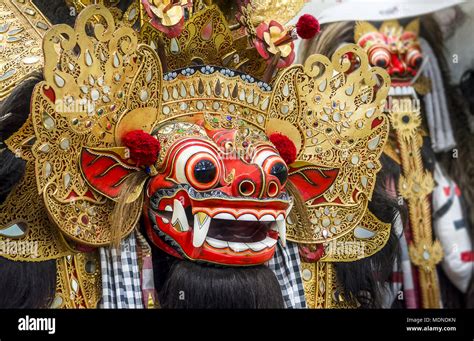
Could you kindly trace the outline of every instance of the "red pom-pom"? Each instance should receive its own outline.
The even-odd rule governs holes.
[[[298,36],[299,36],[303,39],[310,39],[316,36],[320,31],[320,25],[317,19],[313,16],[309,14],[303,14],[299,19],[296,25],[296,29]]]
[[[297,152],[295,145],[288,137],[280,133],[274,133],[269,136],[270,141],[274,144],[280,155],[287,165],[292,164],[296,160],[296,156]]]
[[[160,144],[158,140],[149,134],[141,130],[133,130],[135,131],[128,132],[122,139],[123,144],[130,150],[130,159],[136,162],[137,166],[149,166],[154,165],[158,157],[160,150]]]

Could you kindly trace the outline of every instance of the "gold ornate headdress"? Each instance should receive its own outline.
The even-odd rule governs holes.
[[[153,28],[146,20],[139,36],[129,24],[117,23],[110,11],[101,5],[91,5],[80,12],[74,29],[66,25],[56,25],[44,36],[44,81],[38,84],[33,93],[30,117],[21,130],[6,142],[8,147],[26,161],[30,176],[29,185],[36,188],[42,199],[41,203],[26,210],[46,210],[53,224],[59,228],[58,240],[64,237],[93,247],[111,243],[110,217],[118,197],[101,192],[87,180],[80,165],[84,150],[97,158],[110,154],[130,174],[139,169],[132,163],[127,163],[127,150],[120,141],[125,132],[138,129],[150,132],[164,122],[188,120],[195,116],[203,117],[207,125],[214,128],[232,128],[240,131],[239,148],[245,148],[247,140],[265,139],[265,135],[277,132],[289,137],[296,146],[296,161],[289,165],[291,179],[302,204],[287,218],[288,238],[298,243],[321,245],[328,250],[321,262],[350,261],[369,256],[379,250],[388,239],[389,225],[381,223],[367,209],[380,165],[378,159],[388,136],[388,120],[382,112],[390,81],[385,71],[370,66],[363,50],[355,45],[347,45],[338,50],[331,59],[315,54],[302,65],[283,67],[266,83],[255,78],[262,74],[267,62],[260,58],[250,59],[247,43],[240,45],[231,32],[223,16],[215,6],[206,6],[194,12],[192,18],[185,23],[179,36],[172,38]],[[142,201],[142,183],[132,193],[130,214],[124,218],[120,233],[124,237],[134,228],[141,214]],[[362,253],[352,256],[341,256],[337,241],[364,241]],[[288,39],[288,35],[281,33],[281,25],[270,32],[277,32],[277,40],[265,40],[279,58],[285,50],[279,50],[276,41]],[[39,215],[25,214],[21,221],[32,231],[37,222],[30,219]],[[11,212],[0,216],[1,227],[14,223]],[[2,214],[20,194],[15,192],[1,208]],[[93,33],[86,29],[89,22],[94,22]],[[210,65],[192,66],[196,60]],[[166,54],[157,56],[161,46]],[[170,71],[162,72],[165,62]],[[162,144],[162,153],[166,152],[166,143]],[[321,188],[316,180],[324,179]]]
[[[263,76],[266,64],[259,56],[255,49],[248,49],[248,40],[246,36],[242,35],[242,31],[231,31],[223,14],[216,5],[205,6],[201,10],[196,11],[185,24],[183,30],[178,37],[169,37],[164,33],[152,26],[142,6],[141,10],[142,24],[140,34],[140,42],[147,44],[156,50],[162,59],[166,59],[165,67],[169,70],[173,70],[187,67],[195,63],[223,66],[234,69],[240,69],[255,77]]]
[[[403,32],[410,32],[417,36],[419,35],[420,25],[419,19],[414,19],[409,24],[404,27],[400,25],[399,21],[395,20],[385,21],[382,24],[379,29],[370,23],[365,21],[360,21],[356,23],[354,34],[354,38],[356,42],[358,41],[367,34],[378,32],[382,34],[386,37],[389,37],[397,41],[401,36]]]

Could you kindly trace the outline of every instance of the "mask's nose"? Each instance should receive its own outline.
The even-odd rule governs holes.
[[[234,196],[239,196],[259,198],[270,198],[278,196],[282,190],[282,186],[278,177],[270,173],[266,174],[262,169],[258,168],[253,172],[237,175],[232,184],[232,192]]]
[[[403,76],[406,72],[406,67],[405,63],[401,60],[399,56],[395,54],[393,54],[391,60],[391,66],[388,71],[390,75],[391,76],[395,76],[395,77],[399,76]]]
[[[261,190],[259,182],[255,181],[256,179],[249,174],[243,174],[236,177],[232,185],[232,191],[234,196],[257,197],[259,197],[259,193]]]

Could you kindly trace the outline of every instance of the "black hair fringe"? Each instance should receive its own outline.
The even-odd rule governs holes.
[[[284,308],[283,299],[280,286],[272,270],[263,265],[247,267],[220,267],[209,264],[201,264],[185,260],[177,260],[172,266],[165,282],[159,295],[161,308],[210,309],[259,309]]]
[[[235,267],[228,267],[181,260],[169,255],[157,247],[152,247],[153,268],[155,289],[157,290],[159,303],[162,308],[182,308],[199,309],[203,308],[214,309],[229,309],[284,308],[284,304],[280,286],[273,272],[267,266]],[[153,246],[146,233],[143,233],[149,244]]]
[[[17,86],[12,92],[4,101],[0,102],[0,142],[3,146],[4,141],[10,137],[14,133],[20,129],[27,119],[30,112],[30,104],[33,88],[43,77],[38,73],[34,73],[27,79]],[[26,162],[18,157],[4,146],[4,150],[0,154],[0,205],[4,201],[13,188],[20,180],[24,173]]]
[[[0,155],[0,205],[4,202],[9,194],[13,188],[22,178],[24,173],[25,167],[26,162],[22,159],[17,157],[9,150],[4,150]]]
[[[38,8],[53,25],[64,23],[74,27],[75,19],[77,14],[74,9],[67,5],[66,1],[62,0],[33,0],[34,5]]]
[[[14,133],[19,130],[28,118],[30,111],[30,104],[34,86],[43,79],[42,75],[39,71],[33,73],[26,79],[14,88],[7,98],[0,102],[0,142],[3,142],[7,139]]]
[[[51,260],[40,262],[31,262],[13,261],[0,257],[0,309],[35,309],[50,308],[55,295],[56,279],[56,264],[55,260]]]

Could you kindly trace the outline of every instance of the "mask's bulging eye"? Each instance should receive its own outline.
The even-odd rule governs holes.
[[[174,165],[174,174],[178,183],[186,183],[198,190],[207,190],[216,186],[219,182],[221,175],[221,165],[219,161],[217,153],[211,148],[200,144],[194,145],[187,145],[181,149],[176,158]]]
[[[288,177],[288,169],[285,163],[281,157],[273,149],[265,148],[257,152],[257,153],[253,160],[257,164],[261,166],[266,174],[269,174],[277,177],[282,187],[285,185]]]
[[[285,164],[281,162],[277,162],[271,167],[270,174],[278,178],[280,182],[281,185],[284,186],[287,180],[288,176],[288,170]]]
[[[208,153],[201,152],[194,155],[187,161],[185,173],[187,179],[189,184],[195,188],[199,190],[205,190],[213,188],[219,180],[220,172],[217,161],[214,156]]]
[[[371,48],[368,52],[371,65],[377,66],[379,67],[386,68],[389,66],[391,57],[390,53],[387,48],[384,47],[379,45]]]
[[[194,167],[194,178],[199,182],[203,184],[207,184],[211,182],[215,179],[217,172],[217,167],[212,161],[205,159],[197,162]]]
[[[419,68],[421,65],[423,61],[423,57],[418,47],[411,47],[407,52],[406,57],[406,61],[409,66],[413,68]]]

